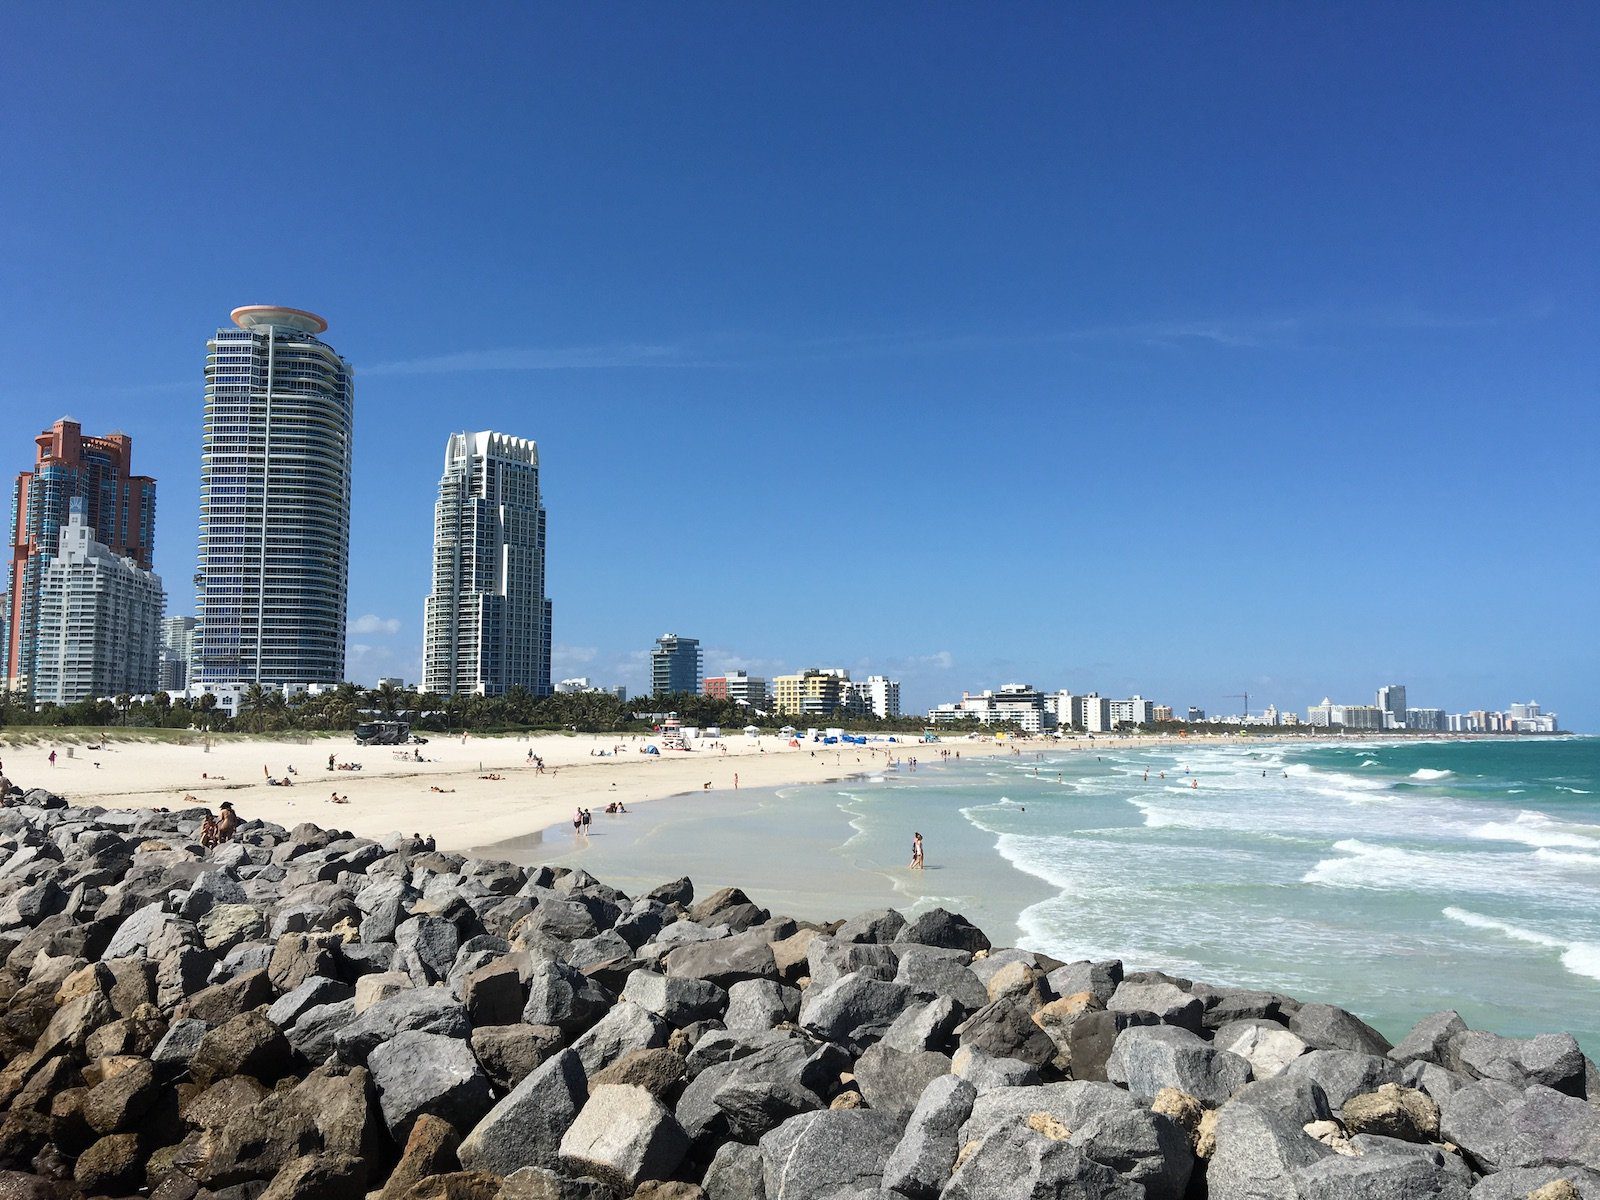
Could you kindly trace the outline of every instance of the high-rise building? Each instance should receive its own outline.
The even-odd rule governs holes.
[[[541,500],[538,448],[532,440],[487,431],[453,433],[448,441],[435,511],[433,588],[425,604],[424,689],[441,694],[503,695],[513,687],[540,697],[551,693],[551,603],[546,596],[546,513]]]
[[[848,671],[841,668],[811,668],[792,674],[773,677],[773,711],[780,714],[813,717],[830,716],[845,706],[846,690],[850,684]]]
[[[68,525],[73,500],[82,500],[82,519],[92,538],[116,556],[129,558],[146,571],[152,566],[156,480],[131,474],[131,438],[120,432],[101,437],[83,435],[79,423],[63,417],[36,439],[35,466],[17,477],[12,496],[11,550],[8,586],[0,618],[0,679],[9,690],[30,692],[37,646],[39,590],[47,567],[59,548],[61,534]]]
[[[315,314],[282,306],[246,306],[232,311],[233,329],[220,329],[207,345],[197,584],[199,629],[191,680],[198,683],[241,681],[275,684],[343,682],[344,675],[353,427],[353,373],[350,365],[318,337],[328,323]]]
[[[164,594],[160,578],[130,557],[119,556],[97,540],[87,518],[87,503],[82,497],[73,499],[67,527],[60,532],[57,552],[46,567],[39,590],[37,644],[33,693],[36,700],[64,705],[98,697],[152,693],[158,685]]]
[[[651,652],[652,695],[662,695],[676,693],[699,694],[703,676],[703,659],[699,640],[668,633],[657,639],[656,646]]]
[[[897,718],[900,714],[900,683],[880,675],[873,675],[864,680],[850,681],[844,685],[844,700],[846,708],[853,712],[869,713],[883,719]]]
[[[768,687],[766,678],[753,676],[744,670],[735,670],[719,676],[705,678],[702,687],[702,694],[709,698],[725,700],[741,703],[755,709],[765,711],[768,706]]]
[[[1406,689],[1404,685],[1386,685],[1377,690],[1376,707],[1387,715],[1383,718],[1385,728],[1407,728],[1407,708]]]
[[[191,660],[193,656],[194,637],[197,621],[193,616],[168,616],[162,620],[162,642],[160,660],[160,688],[169,691],[181,691],[187,687]]]

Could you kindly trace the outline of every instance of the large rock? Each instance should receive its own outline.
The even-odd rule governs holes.
[[[725,989],[742,980],[779,977],[770,944],[759,930],[728,937],[680,945],[668,952],[663,961],[668,976],[707,980]]]
[[[985,1005],[957,1027],[956,1032],[961,1046],[978,1050],[997,1058],[1013,1058],[1041,1066],[1051,1061],[1057,1053],[1054,1041],[1034,1022],[1028,1006],[1008,998],[1003,998]]]
[[[1580,1167],[1600,1171],[1600,1108],[1538,1084],[1523,1091],[1500,1081],[1486,1080],[1460,1089],[1441,1101],[1440,1133],[1444,1139],[1455,1144],[1485,1172],[1524,1167]]]
[[[1190,1031],[1170,1025],[1129,1027],[1119,1035],[1105,1069],[1111,1081],[1124,1084],[1135,1097],[1148,1104],[1162,1088],[1171,1087],[1192,1095],[1208,1106],[1219,1107],[1250,1080],[1249,1062],[1225,1050],[1219,1050]]]
[[[952,1075],[946,1075],[930,1081],[918,1099],[908,1119],[904,1133],[885,1165],[882,1184],[886,1192],[912,1200],[934,1200],[950,1174],[960,1147],[957,1140],[961,1126],[969,1117],[976,1093],[971,1083]]]
[[[1139,1184],[1092,1160],[1086,1153],[1068,1141],[1066,1129],[1045,1120],[1018,1119],[992,1132],[961,1162],[941,1194],[942,1200],[1053,1200],[1058,1197],[1092,1197],[1096,1200],[1143,1200],[1146,1193]]]
[[[398,1034],[369,1053],[368,1062],[377,1089],[384,1120],[395,1140],[403,1144],[417,1118],[426,1112],[439,1117],[458,1129],[471,1129],[492,1105],[491,1088],[465,1041],[436,1034],[411,1031]]]
[[[762,1156],[758,1147],[735,1142],[725,1142],[717,1151],[706,1171],[701,1185],[708,1200],[766,1200]]]
[[[155,1104],[161,1093],[156,1066],[147,1060],[136,1059],[128,1068],[91,1088],[83,1099],[82,1112],[87,1124],[100,1135],[136,1131],[148,1110]]]
[[[825,987],[812,987],[804,993],[800,1011],[800,1025],[808,1032],[819,1038],[861,1050],[877,1040],[887,1031],[908,1001],[911,992],[905,985],[852,973]]]
[[[530,1024],[555,1026],[570,1036],[581,1033],[602,1017],[610,1005],[611,998],[599,984],[565,964],[550,960],[540,960],[531,966],[527,975],[528,996],[522,1019]]]
[[[730,1029],[765,1030],[780,1024],[797,1020],[801,994],[799,990],[770,979],[743,980],[728,989],[726,1010],[723,1016],[723,1024]]]
[[[834,937],[841,942],[886,944],[895,941],[906,927],[907,922],[904,916],[894,909],[880,909],[862,913],[846,921],[836,930]]]
[[[1380,1033],[1348,1011],[1329,1004],[1314,1003],[1302,1005],[1290,1019],[1289,1029],[1314,1049],[1354,1051],[1371,1055],[1385,1056],[1392,1046]]]
[[[1310,1049],[1304,1041],[1281,1025],[1264,1019],[1246,1019],[1232,1022],[1215,1030],[1212,1039],[1214,1045],[1244,1059],[1250,1064],[1253,1078],[1260,1079],[1269,1078],[1283,1071],[1289,1063],[1307,1053]]]
[[[204,1034],[189,1064],[191,1076],[201,1086],[235,1075],[246,1075],[269,1084],[289,1073],[293,1059],[292,1047],[279,1028],[261,1010],[254,1010],[234,1018]]]
[[[428,987],[396,992],[356,1015],[335,1035],[335,1044],[339,1057],[348,1064],[364,1064],[375,1047],[398,1034],[408,1032],[432,1033],[455,1039],[464,1039],[470,1035],[470,1023],[463,1007],[443,987]]]
[[[663,1018],[625,999],[619,1002],[597,1023],[573,1043],[572,1049],[578,1054],[587,1074],[595,1074],[628,1053],[666,1045],[671,1028]]]
[[[989,950],[991,946],[989,939],[963,916],[936,907],[918,916],[898,933],[898,941],[976,952]]]
[[[1299,1200],[1465,1200],[1471,1187],[1460,1176],[1422,1157],[1393,1155],[1367,1155],[1360,1157],[1335,1155],[1294,1171],[1292,1176],[1293,1195]]]
[[[1460,1031],[1451,1038],[1448,1051],[1460,1070],[1478,1079],[1496,1079],[1523,1089],[1537,1083],[1577,1097],[1585,1096],[1587,1063],[1575,1039],[1569,1034],[1545,1034],[1529,1039],[1506,1038],[1479,1031]]]
[[[645,1089],[629,1085],[602,1085],[595,1088],[560,1142],[560,1159],[571,1173],[592,1175],[625,1190],[635,1189],[642,1180],[670,1178],[684,1157],[690,1142],[673,1115]]]
[[[1450,1041],[1457,1035],[1467,1031],[1467,1025],[1455,1010],[1447,1010],[1428,1015],[1419,1020],[1402,1040],[1388,1051],[1388,1056],[1403,1066],[1416,1061],[1423,1061],[1454,1070],[1457,1064],[1449,1054]]]
[[[1305,1125],[1332,1116],[1325,1097],[1313,1080],[1284,1074],[1249,1085],[1219,1111],[1214,1130],[1215,1143],[1205,1176],[1209,1195],[1228,1200],[1279,1200],[1294,1195],[1293,1177],[1297,1171],[1333,1155],[1332,1149],[1306,1134]]]
[[[943,1054],[931,1051],[903,1051],[878,1043],[868,1048],[857,1060],[854,1070],[857,1085],[870,1107],[903,1120],[911,1114],[928,1084],[951,1071],[951,1059]]]
[[[1284,1074],[1316,1080],[1333,1109],[1338,1109],[1353,1096],[1374,1091],[1383,1084],[1400,1082],[1400,1069],[1393,1061],[1383,1057],[1353,1051],[1335,1050],[1317,1050],[1292,1060],[1284,1070]]]
[[[508,1176],[521,1167],[558,1168],[560,1140],[587,1099],[587,1086],[581,1062],[575,1052],[564,1049],[537,1067],[491,1109],[459,1147],[458,1157],[465,1168]]]
[[[1166,982],[1144,982],[1125,980],[1117,986],[1105,1009],[1114,1012],[1154,1012],[1161,1023],[1178,1026],[1196,1033],[1201,1030],[1204,1005],[1200,999]]]
[[[759,1143],[763,1161],[763,1177],[767,1200],[853,1200],[878,1194],[885,1164],[900,1140],[901,1126],[893,1118],[864,1109],[811,1112],[797,1116],[765,1135]]]
[[[281,1028],[288,1029],[307,1011],[318,1006],[330,1004],[353,997],[353,990],[349,985],[334,979],[322,976],[312,976],[273,1002],[268,1010],[267,1017]]]
[[[1046,977],[1048,985],[1057,996],[1066,997],[1087,991],[1095,995],[1103,1007],[1108,1003],[1123,979],[1123,963],[1119,960],[1105,960],[1101,961],[1079,960],[1051,970]]]
[[[729,1003],[729,993],[717,985],[701,979],[663,975],[637,969],[629,975],[620,997],[664,1018],[672,1025],[680,1028],[700,1020],[721,1016]],[[747,986],[757,986],[761,981],[747,981]]]
[[[470,1041],[474,1054],[498,1092],[509,1092],[541,1064],[562,1048],[563,1036],[559,1030],[550,1026],[520,1024],[474,1028]]]
[[[990,999],[983,984],[960,957],[953,957],[950,952],[924,947],[908,947],[901,951],[895,980],[909,987],[916,998],[924,1000],[950,996],[969,1012],[983,1007]]]

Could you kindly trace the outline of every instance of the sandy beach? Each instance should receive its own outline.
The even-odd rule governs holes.
[[[187,795],[212,808],[228,799],[246,820],[257,817],[288,826],[307,820],[376,838],[399,830],[434,836],[442,849],[467,851],[534,834],[568,820],[579,805],[600,812],[613,800],[631,807],[668,796],[756,788],[771,788],[846,778],[884,766],[887,757],[935,762],[943,749],[967,757],[1008,756],[1018,752],[1108,749],[1127,745],[1154,746],[1177,740],[1153,737],[1007,742],[959,737],[932,744],[904,741],[857,746],[791,745],[776,736],[750,738],[741,733],[699,744],[692,751],[643,752],[658,740],[636,735],[433,735],[427,744],[413,747],[357,746],[348,734],[289,738],[184,735],[184,740],[142,740],[138,730],[108,731],[105,741],[76,732],[21,728],[0,733],[0,758],[6,775],[21,787],[44,787],[77,802],[116,807],[178,807]],[[327,770],[330,754],[340,764],[359,763],[361,770]],[[267,785],[268,775],[293,780],[289,787]],[[530,754],[545,761],[542,775],[529,761]],[[348,805],[331,803],[333,794],[348,798]]]
[[[942,748],[968,756],[1011,754],[1011,747],[988,740],[919,744],[915,741],[855,746],[790,745],[778,737],[747,738],[743,733],[700,743],[691,751],[644,752],[656,740],[634,735],[432,736],[426,746],[357,746],[348,735],[284,739],[193,735],[185,743],[139,740],[138,731],[110,731],[105,742],[52,739],[48,730],[24,729],[0,737],[0,758],[7,776],[22,787],[44,787],[76,802],[115,807],[178,807],[187,795],[212,808],[228,799],[245,819],[260,817],[289,827],[306,820],[376,838],[398,830],[434,836],[442,849],[464,851],[534,834],[569,819],[579,805],[599,812],[614,800],[631,807],[664,797],[689,793],[783,786],[842,778],[884,765],[886,756],[936,758]],[[337,764],[360,764],[361,770],[327,769],[330,754]],[[267,776],[292,779],[291,786],[269,786]],[[531,762],[529,754],[545,762],[542,775]],[[348,798],[348,804],[333,804],[333,794]]]

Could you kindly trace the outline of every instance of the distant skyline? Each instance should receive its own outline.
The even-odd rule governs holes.
[[[210,23],[181,5],[22,7],[10,13],[0,61],[7,115],[0,195],[0,466],[8,480],[31,465],[33,437],[66,414],[90,433],[129,432],[139,470],[159,480],[155,559],[174,616],[193,613],[205,342],[240,304],[283,304],[319,312],[356,375],[348,674],[419,679],[440,444],[454,431],[492,429],[539,443],[554,618],[553,672],[646,691],[652,642],[666,628],[702,641],[707,675],[834,665],[903,679],[906,712],[1015,680],[1229,712],[1231,693],[1298,711],[1324,698],[1368,704],[1382,683],[1405,683],[1411,704],[1458,710],[1536,699],[1572,729],[1600,729],[1600,589],[1595,589],[1600,288],[1598,10],[1539,3],[1512,8],[1170,7],[550,8],[336,10],[289,3],[274,22]]]

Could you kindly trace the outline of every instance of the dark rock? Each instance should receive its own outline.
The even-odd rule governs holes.
[[[516,963],[505,959],[498,959],[471,971],[463,981],[462,996],[470,1020],[474,1027],[513,1025],[521,1020],[526,1003],[526,992]]]
[[[420,1032],[440,1035],[454,1039],[466,1039],[470,1034],[471,1027],[464,1008],[442,987],[410,989],[396,993],[371,1005],[336,1033],[335,1044],[339,1057],[349,1064],[364,1064],[375,1046],[403,1032]]]
[[[170,1072],[186,1069],[209,1028],[204,1021],[192,1018],[179,1018],[172,1023],[165,1034],[152,1052],[151,1059],[157,1065]]]
[[[919,1006],[908,1007],[896,1018],[881,1040],[884,1044],[906,1051],[929,1050],[943,1050],[953,1045],[954,1031],[967,1013],[957,1001],[948,997],[941,997]]]
[[[1412,1200],[1416,1198],[1437,1198],[1441,1200],[1466,1200],[1470,1185],[1441,1166],[1419,1157],[1387,1155],[1367,1155],[1360,1157],[1334,1156],[1294,1170],[1291,1177],[1294,1196],[1301,1200]]]
[[[595,1074],[627,1053],[665,1045],[671,1028],[663,1018],[627,1000],[623,1000],[614,1005],[598,1022],[572,1044],[573,1050],[578,1054],[587,1074]]]
[[[924,1000],[946,997],[953,999],[969,1012],[982,1008],[990,1001],[986,988],[964,963],[929,949],[911,949],[901,954],[894,980],[910,988],[915,997]]]
[[[74,1168],[74,1179],[87,1194],[100,1196],[131,1193],[140,1187],[143,1181],[143,1157],[138,1137],[135,1133],[119,1133],[100,1138],[79,1157]]]
[[[492,1106],[492,1093],[487,1077],[483,1074],[465,1041],[437,1034],[409,1031],[400,1033],[372,1050],[368,1058],[384,1119],[394,1140],[404,1142],[417,1118],[426,1112],[442,1118],[456,1128],[471,1128]]]
[[[751,932],[712,940],[679,945],[666,954],[663,963],[669,976],[707,980],[725,989],[742,980],[764,978],[777,978],[777,970],[770,945],[761,932]]]
[[[1087,991],[1093,993],[1104,1007],[1108,1003],[1123,979],[1123,966],[1120,960],[1089,961],[1079,960],[1049,971],[1045,979],[1056,996],[1065,997]]]
[[[101,1135],[137,1131],[143,1117],[156,1101],[161,1091],[155,1065],[147,1060],[136,1060],[129,1068],[89,1089],[83,1100],[83,1116],[89,1126]]]
[[[1284,1070],[1285,1075],[1315,1079],[1333,1109],[1341,1108],[1351,1097],[1376,1090],[1382,1084],[1400,1082],[1400,1069],[1391,1060],[1373,1055],[1341,1050],[1317,1050],[1293,1060]]]
[[[323,976],[314,976],[305,980],[301,984],[272,1003],[267,1012],[267,1017],[281,1028],[288,1029],[305,1013],[312,1008],[353,998],[353,990],[348,984]]]
[[[289,1030],[286,1036],[297,1054],[313,1066],[323,1065],[336,1055],[338,1035],[356,1020],[355,1002],[352,998],[316,1006],[304,1012]]]
[[[1456,1035],[1467,1031],[1467,1026],[1458,1013],[1453,1010],[1446,1010],[1423,1017],[1402,1040],[1388,1051],[1388,1056],[1403,1066],[1416,1061],[1424,1061],[1455,1070],[1458,1064],[1447,1056],[1451,1041]]]
[[[647,893],[645,898],[655,900],[665,904],[687,907],[693,903],[694,887],[690,879],[684,877],[666,884],[660,885]]]
[[[414,1123],[399,1160],[382,1190],[381,1200],[393,1200],[424,1178],[456,1171],[461,1167],[456,1154],[461,1138],[456,1129],[443,1119],[425,1112]]]
[[[273,989],[265,971],[256,969],[198,991],[187,1001],[177,1006],[175,1013],[180,1018],[188,1017],[204,1021],[209,1025],[220,1025],[233,1018],[272,1001]]]
[[[1447,1052],[1461,1071],[1479,1079],[1497,1079],[1521,1088],[1539,1084],[1580,1098],[1586,1095],[1587,1062],[1571,1034],[1545,1034],[1529,1039],[1512,1039],[1477,1031],[1462,1031],[1452,1036]]]
[[[339,939],[330,934],[313,934],[292,933],[284,935],[277,940],[267,971],[270,982],[280,992],[290,992],[312,976],[334,977],[338,972],[339,962],[335,947]]]
[[[1354,1051],[1371,1055],[1385,1056],[1391,1048],[1390,1043],[1378,1032],[1347,1010],[1325,1004],[1304,1004],[1296,1011],[1289,1023],[1290,1030],[1315,1049]]]
[[[974,953],[991,949],[987,937],[961,915],[952,913],[942,908],[933,908],[920,915],[903,928],[898,935],[899,941],[963,950]]]
[[[951,1071],[951,1059],[946,1055],[931,1051],[901,1051],[879,1043],[868,1048],[857,1060],[854,1069],[857,1085],[870,1107],[903,1120],[909,1116],[926,1088],[933,1080]]]
[[[868,977],[855,972],[826,987],[808,989],[801,1000],[800,1025],[816,1037],[860,1050],[877,1040],[887,1031],[909,1000],[911,991],[904,985]]]
[[[534,963],[528,973],[528,996],[522,1018],[526,1023],[553,1026],[570,1035],[580,1034],[602,1017],[610,1006],[611,998],[600,985],[563,963],[545,960]]]
[[[1065,1130],[1040,1122],[1017,1120],[988,1135],[955,1171],[940,1196],[945,1200],[1039,1200],[1067,1196],[1094,1197],[1098,1200],[1143,1200],[1145,1190],[1130,1180],[1122,1179],[1111,1169],[1091,1160],[1085,1153],[1065,1139]]]
[[[190,1074],[202,1086],[233,1075],[248,1075],[268,1084],[290,1073],[293,1050],[282,1031],[257,1009],[235,1017],[204,1035],[190,1062]]]
[[[513,1089],[539,1065],[561,1049],[563,1039],[561,1031],[551,1026],[516,1024],[473,1028],[470,1041],[473,1052],[497,1091],[507,1092]]]
[[[464,1167],[508,1176],[522,1167],[558,1168],[560,1140],[586,1101],[587,1086],[581,1062],[574,1052],[564,1049],[536,1068],[505,1097],[493,1106],[462,1143],[457,1153]]]
[[[735,1142],[726,1142],[719,1147],[703,1177],[702,1186],[708,1200],[766,1200],[762,1155],[758,1147]]]
[[[282,1168],[260,1195],[259,1200],[344,1200],[365,1191],[369,1165],[363,1160],[344,1154],[314,1153],[297,1159]]]
[[[1055,1056],[1055,1047],[1049,1036],[1032,1020],[1031,1013],[1025,1006],[1004,998],[984,1006],[955,1028],[961,1047],[971,1047],[998,1058],[1015,1058],[1041,1067]]]
[[[1485,1173],[1521,1167],[1582,1167],[1600,1172],[1600,1108],[1538,1084],[1523,1091],[1501,1081],[1487,1080],[1464,1087],[1441,1101],[1440,1133],[1444,1139],[1455,1144]]]
[[[886,944],[895,941],[907,924],[905,917],[894,909],[880,909],[862,913],[844,922],[834,934],[835,939],[842,942]]]

